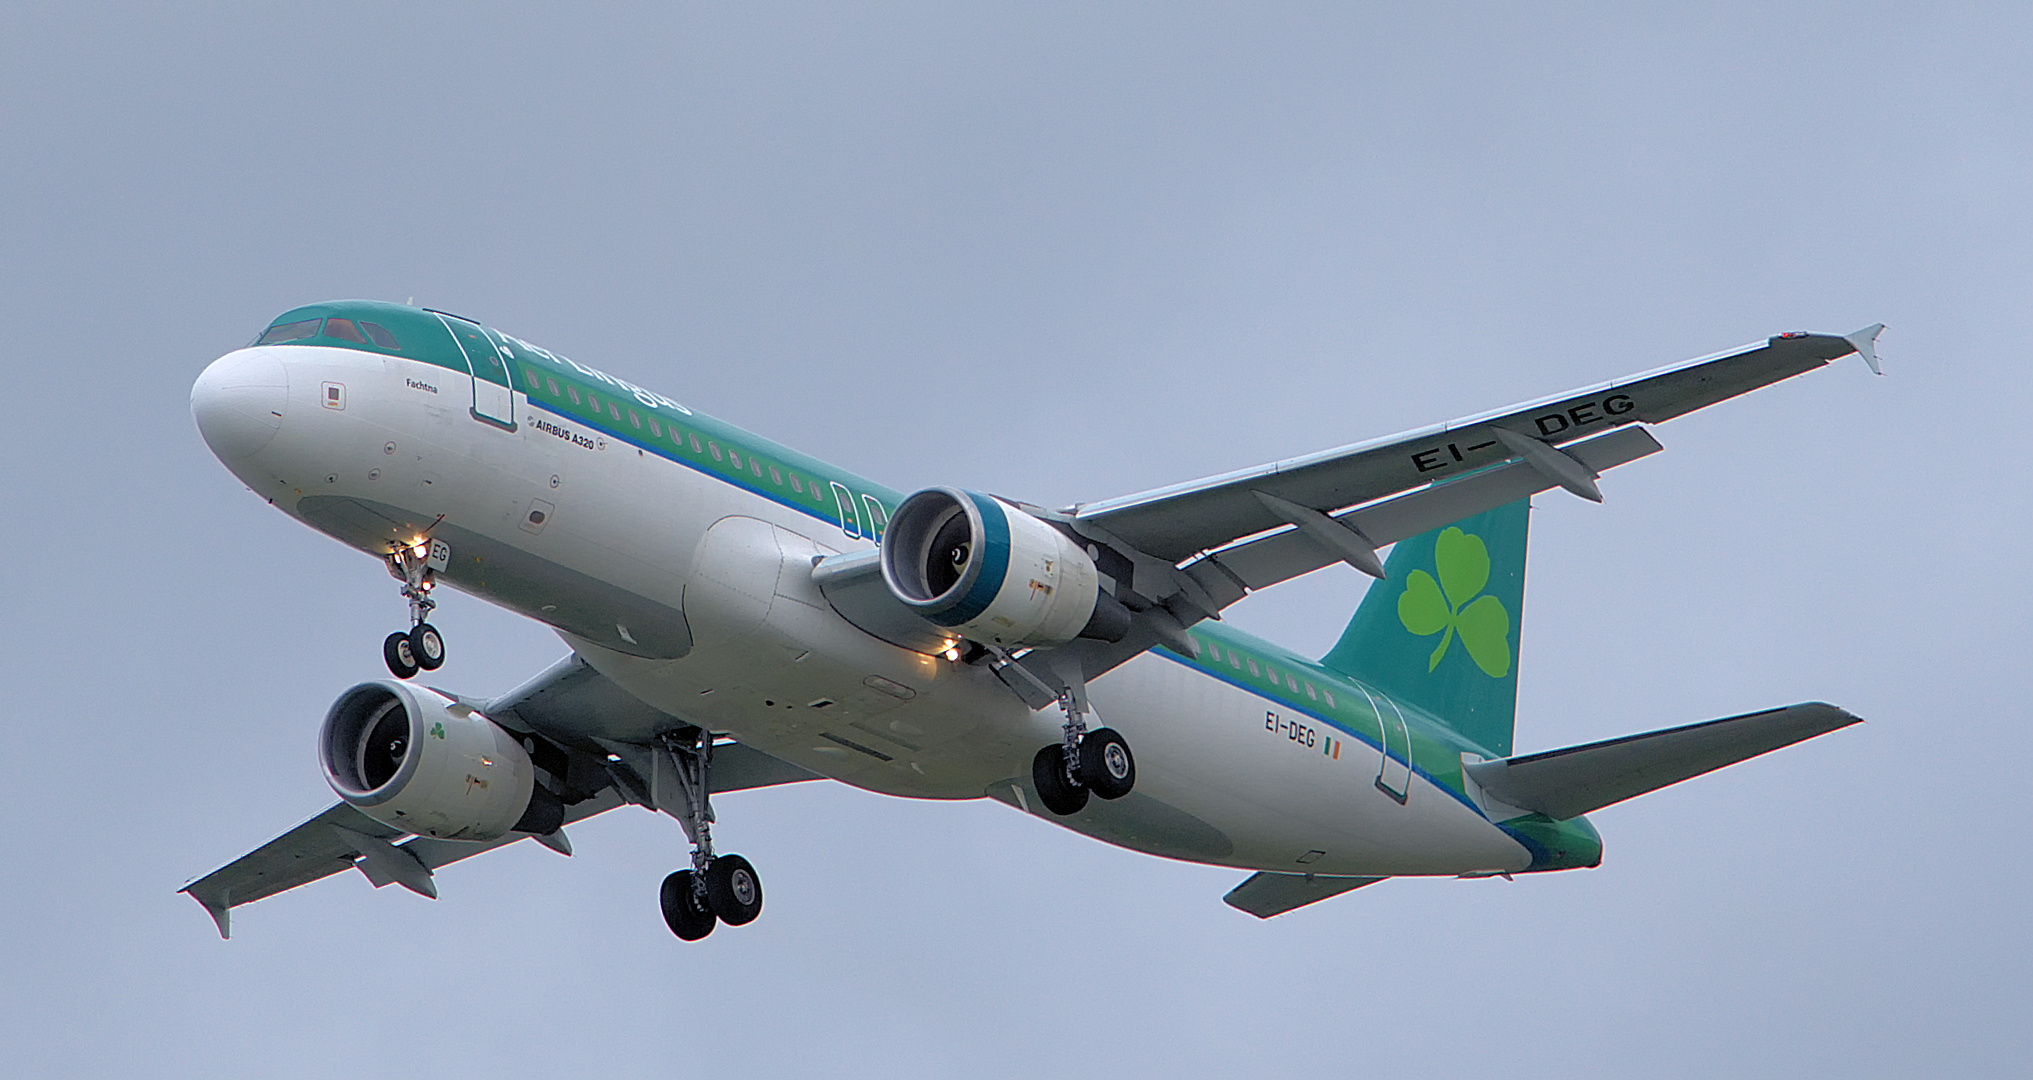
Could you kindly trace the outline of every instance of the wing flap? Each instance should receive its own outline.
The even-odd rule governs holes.
[[[1565,820],[1858,722],[1862,719],[1828,703],[1807,703],[1531,755],[1466,765],[1466,771],[1488,797],[1518,809]]]
[[[1268,872],[1255,873],[1223,897],[1224,903],[1262,919],[1265,919],[1381,881],[1385,877],[1326,877]]]

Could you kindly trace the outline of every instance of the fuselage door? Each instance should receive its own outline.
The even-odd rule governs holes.
[[[500,349],[481,326],[460,318],[434,312],[452,334],[468,364],[473,394],[472,412],[475,418],[506,428],[514,428],[513,397],[509,373]]]
[[[1382,756],[1375,786],[1401,804],[1407,803],[1411,776],[1411,747],[1407,722],[1401,710],[1388,696],[1372,692],[1358,685],[1370,702],[1378,720]]]

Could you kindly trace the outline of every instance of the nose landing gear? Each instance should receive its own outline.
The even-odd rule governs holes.
[[[384,641],[384,659],[389,669],[397,678],[409,679],[420,670],[435,670],[443,664],[446,652],[442,635],[426,619],[437,603],[429,596],[434,586],[434,569],[443,567],[450,550],[439,540],[427,544],[399,546],[386,557],[391,574],[403,582],[401,593],[409,603],[412,630],[390,634]]]

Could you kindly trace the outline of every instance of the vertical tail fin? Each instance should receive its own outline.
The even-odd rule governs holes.
[[[1386,578],[1373,582],[1336,646],[1320,660],[1322,665],[1367,683],[1431,713],[1448,727],[1499,757],[1511,755],[1529,512],[1529,501],[1522,500],[1397,543],[1386,564]]]

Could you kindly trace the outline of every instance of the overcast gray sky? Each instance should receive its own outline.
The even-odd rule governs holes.
[[[2013,4],[1432,4],[1368,14],[1347,5],[345,5],[11,5],[0,7],[0,337],[9,394],[0,790],[9,828],[0,896],[0,1046],[18,1076],[786,1074],[898,1077],[1493,1072],[1513,1077],[2007,1074],[2028,1066],[2029,844],[2025,823],[2029,343],[2033,15]],[[1109,848],[992,804],[908,803],[823,783],[726,797],[717,837],[758,864],[770,897],[758,923],[685,947],[662,928],[655,889],[686,852],[677,823],[628,809],[575,828],[572,860],[527,844],[445,870],[436,904],[349,874],[240,910],[230,943],[177,888],[330,804],[312,746],[325,705],[351,682],[382,675],[377,642],[405,613],[383,569],[263,506],[208,455],[187,414],[190,381],[288,306],[341,296],[409,300],[467,314],[904,489],[956,483],[1051,505],[1107,497],[1475,412],[1799,329],[1840,333],[1883,320],[1884,379],[1850,361],[1657,429],[1667,452],[1609,475],[1604,506],[1541,498],[1522,641],[1518,748],[1528,751],[1815,698],[1846,705],[1870,723],[1595,815],[1608,847],[1602,869],[1498,881],[1400,880],[1263,923],[1218,902],[1242,875]],[[438,684],[491,696],[564,652],[548,631],[458,596],[440,610],[453,656]],[[1236,624],[1317,653],[1330,645],[1363,589],[1359,575],[1332,568],[1244,603]]]

